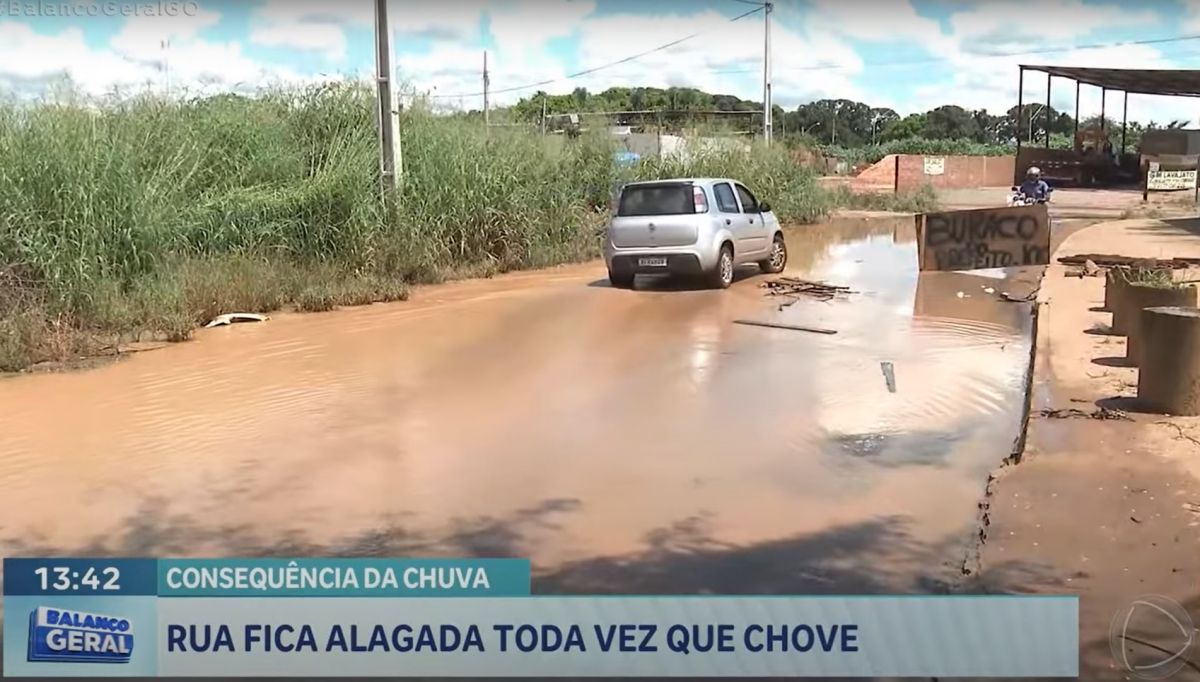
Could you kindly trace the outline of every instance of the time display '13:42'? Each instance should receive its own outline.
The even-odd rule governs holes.
[[[98,570],[94,567],[89,567],[82,572],[66,567],[43,567],[36,568],[34,572],[39,578],[42,590],[69,591],[78,590],[82,587],[95,591],[119,591],[120,570],[115,567],[106,567]]]

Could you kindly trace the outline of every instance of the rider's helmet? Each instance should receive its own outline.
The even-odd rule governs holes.
[[[1027,171],[1027,176],[1035,179],[1040,177],[1041,173],[1040,169],[1035,166],[1030,166]]]

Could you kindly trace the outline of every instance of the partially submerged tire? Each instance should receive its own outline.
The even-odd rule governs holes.
[[[625,289],[632,288],[634,283],[634,274],[631,272],[614,272],[610,270],[608,276],[610,283],[614,288]]]
[[[769,258],[758,263],[761,271],[768,274],[777,274],[783,272],[786,268],[788,256],[786,244],[782,233],[776,235],[772,244],[771,255]]]
[[[708,275],[708,283],[710,287],[718,289],[726,289],[732,284],[733,280],[734,265],[733,252],[732,248],[729,244],[725,244],[721,248],[716,266]]]

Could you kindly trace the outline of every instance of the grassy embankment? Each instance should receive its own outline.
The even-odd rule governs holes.
[[[613,165],[611,141],[600,136],[559,144],[532,134],[506,132],[490,136],[468,122],[409,111],[402,124],[404,175],[400,203],[393,214],[381,209],[376,190],[376,140],[371,93],[358,86],[343,85],[187,102],[137,98],[106,104],[59,102],[25,106],[0,104],[0,371],[103,352],[121,340],[152,332],[178,341],[193,329],[221,312],[266,312],[290,305],[306,311],[405,298],[408,285],[586,259],[598,255],[598,233],[611,188],[624,178],[663,175],[728,175],[745,179],[788,221],[815,221],[840,204],[879,201],[819,190],[812,173],[795,165],[781,146],[744,155],[724,153],[684,162],[655,159],[623,172]],[[930,196],[886,198],[894,208],[920,208]]]

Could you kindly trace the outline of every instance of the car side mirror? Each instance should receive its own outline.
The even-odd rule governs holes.
[[[769,204],[765,202],[760,202],[759,207],[759,211],[762,213],[770,212],[771,209]]]
[[[1016,191],[1020,188],[1019,187],[1014,185],[1014,186],[1011,187],[1011,191]]]

